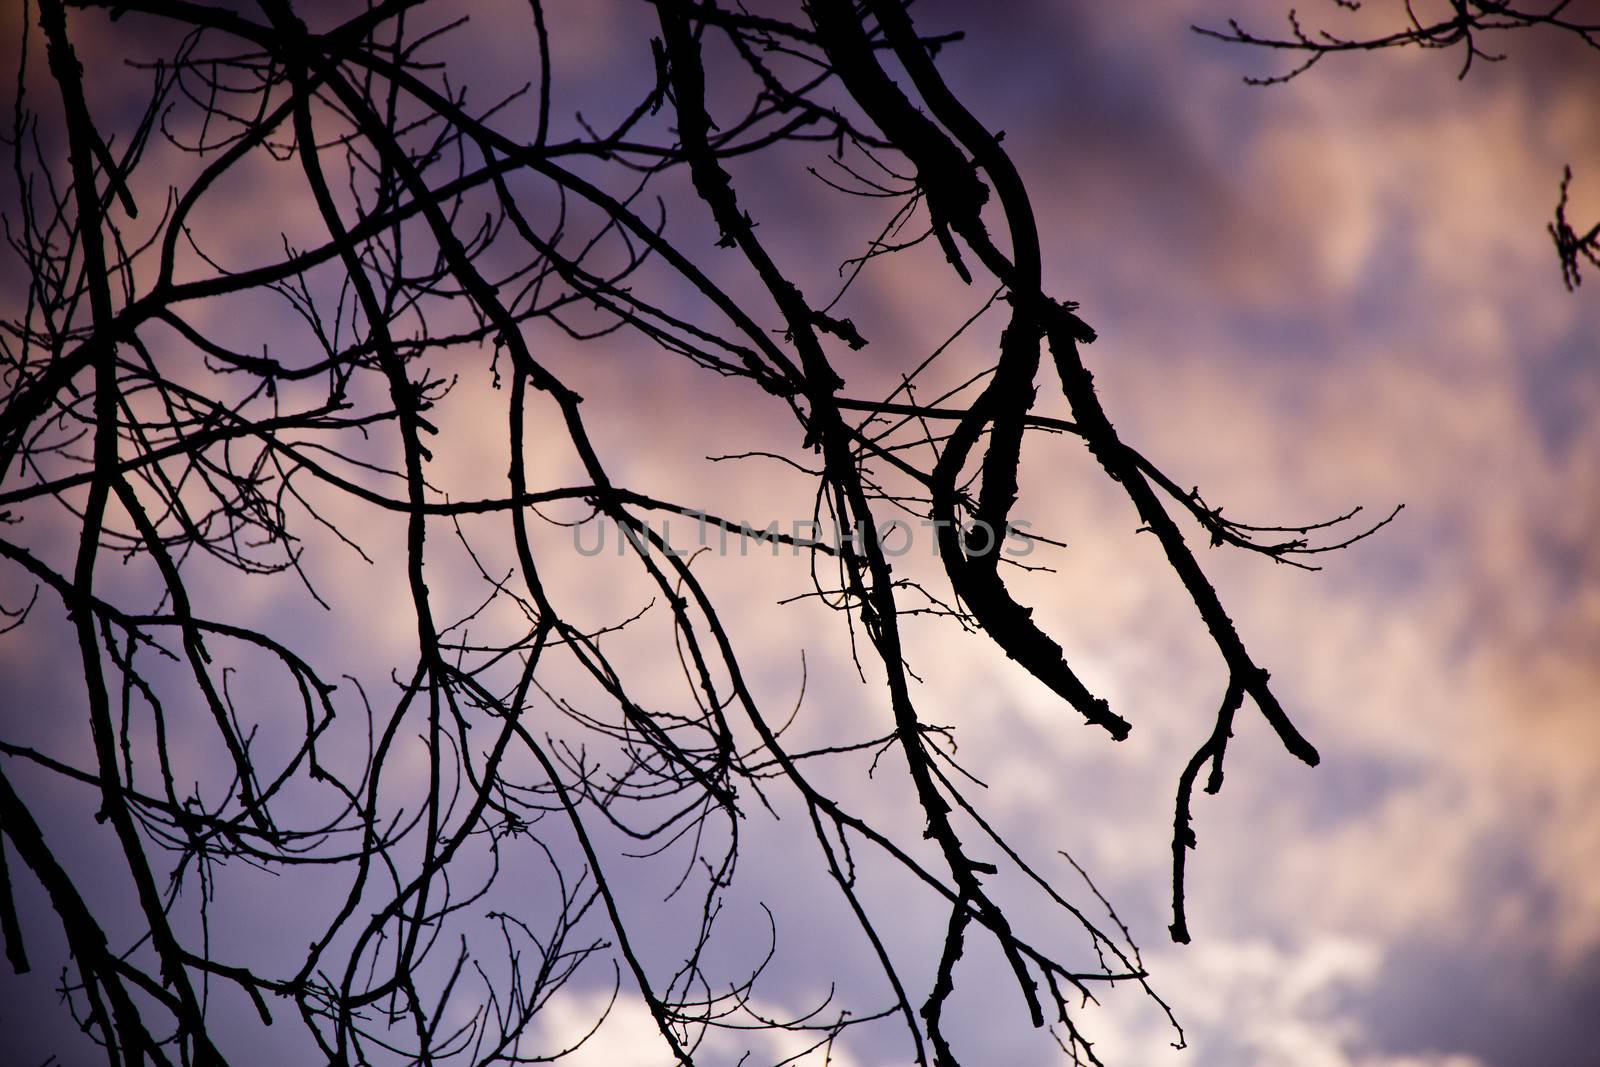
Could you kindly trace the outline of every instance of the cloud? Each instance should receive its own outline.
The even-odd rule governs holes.
[[[1350,988],[1370,985],[1384,966],[1384,953],[1376,942],[1324,936],[1281,946],[1261,940],[1235,941],[1213,940],[1176,955],[1151,953],[1153,963],[1163,970],[1166,994],[1185,1006],[1184,1022],[1193,1050],[1176,1052],[1164,1033],[1131,1028],[1117,1006],[1107,1012],[1121,1024],[1100,1035],[1096,1048],[1108,1062],[1243,1067],[1457,1067],[1484,1067],[1484,1061],[1449,1049],[1412,1054],[1389,1054],[1369,1047],[1362,1019],[1351,1012],[1345,998]]]
[[[1574,212],[1592,211],[1600,184],[1600,148],[1587,142],[1593,100],[1570,72],[1521,64],[1459,86],[1434,57],[1390,56],[1324,67],[1281,91],[1244,90],[1231,59],[1187,35],[1183,20],[1212,6],[1188,6],[1013,4],[949,54],[959,89],[1009,132],[1052,246],[1051,273],[1103,334],[1087,351],[1111,413],[1140,449],[1229,513],[1262,523],[1322,518],[1361,502],[1374,514],[1405,501],[1398,523],[1310,576],[1217,550],[1201,554],[1240,628],[1327,759],[1314,773],[1290,762],[1254,712],[1242,716],[1222,797],[1199,797],[1190,902],[1197,945],[1149,952],[1157,984],[1189,1029],[1195,1051],[1174,1061],[1231,1067],[1501,1067],[1518,1062],[1479,1036],[1435,1022],[1460,998],[1522,1034],[1573,1026],[1567,1002],[1500,987],[1499,972],[1585,976],[1600,952],[1600,763],[1600,548],[1600,392],[1592,350],[1597,312],[1561,291],[1543,227],[1567,145],[1579,167]],[[1173,782],[1219,700],[1223,674],[1192,609],[1122,498],[1073,439],[1038,438],[1024,460],[1022,511],[1071,547],[1039,556],[1057,571],[1016,577],[1018,590],[1093,685],[1136,723],[1128,743],[1110,744],[997,653],[937,618],[907,624],[925,718],[954,726],[986,811],[1064,884],[1078,885],[1055,850],[1081,858],[1149,945],[1163,937]],[[625,335],[574,347],[552,330],[533,333],[541,356],[576,382],[610,473],[629,487],[761,524],[810,516],[812,486],[781,465],[709,463],[706,454],[762,449],[799,454],[800,433],[787,412]],[[787,712],[799,694],[799,643],[811,675],[794,747],[870,737],[890,727],[880,695],[857,681],[843,619],[813,602],[773,605],[810,587],[802,562],[761,552],[694,564],[719,599],[762,706]],[[416,654],[408,591],[398,568],[402,519],[320,493],[315,499],[379,561],[371,567],[331,543],[307,560],[316,584],[360,620],[322,616],[296,588],[215,580],[197,585],[205,604],[267,619],[357,674],[379,678]],[[848,305],[873,345],[840,359],[855,396],[886,392],[983,299],[954,285],[936,250],[869,268]],[[816,850],[794,818],[749,849],[741,888],[776,906],[783,952],[801,940],[794,971],[772,975],[773,1003],[815,988],[855,936],[786,865]],[[429,476],[458,499],[504,491],[505,396],[488,385],[488,351],[468,347],[452,357],[462,385],[435,413],[442,432]],[[797,171],[756,171],[763,234],[823,292],[858,223]],[[585,626],[615,622],[658,594],[632,560],[578,561],[566,529],[542,528],[551,589]],[[636,689],[665,709],[688,705],[662,602],[631,632],[604,637]],[[561,74],[614,104],[606,72],[636,59],[618,40],[623,10],[608,4],[562,42]],[[237,203],[288,199],[300,187],[293,174],[255,173],[221,196],[207,228],[231,259],[276,238]],[[1108,1061],[1159,1064],[1174,1059],[1135,990],[1116,990],[1092,1017]],[[625,997],[576,1063],[647,1067],[668,1058],[647,1012]],[[869,782],[849,764],[828,785],[911,842],[920,831],[892,752]],[[448,523],[435,523],[429,582],[449,612],[468,613],[484,590]],[[533,416],[532,482],[546,486],[586,481],[543,404]],[[914,959],[938,908],[898,884],[884,891],[887,938]],[[575,990],[550,1002],[540,1035],[553,1047],[585,1031],[606,1005],[600,994]],[[928,377],[952,386],[991,360],[998,322],[985,320]],[[45,664],[72,683],[70,647],[52,656],[37,629],[6,637],[7,679]],[[491,575],[513,567],[503,516],[462,523]],[[733,1064],[747,1036],[774,1063],[799,1042],[718,1031],[706,1049]],[[521,63],[497,12],[474,29],[487,63]],[[253,341],[282,323],[218,307],[203,323]],[[984,1021],[1015,1006],[1011,987],[978,983]],[[515,633],[527,620],[509,609],[475,619],[476,633]],[[1424,1021],[1398,1036],[1374,1003],[1400,1004]],[[876,1042],[846,1040],[832,1062],[875,1064]],[[44,548],[71,549],[60,527],[29,522]],[[903,571],[943,588],[934,560],[906,560]],[[587,694],[580,679],[555,673],[556,695]],[[1058,934],[1036,902],[1021,917]],[[1019,59],[996,69],[996,41]]]
[[[583,1041],[570,1057],[559,1061],[574,1067],[666,1067],[676,1061],[647,1009],[635,998],[620,998],[612,1004],[604,993],[562,993],[552,997],[538,1017],[538,1038],[548,1049],[565,1048]],[[827,1043],[824,1037],[805,1031],[784,1032],[742,1030],[736,1018],[729,1018],[730,1028],[707,1028],[695,1049],[696,1062],[712,1067],[732,1067],[736,1064],[795,1064],[799,1067],[814,1067],[825,1062],[831,1067],[861,1067],[861,1062],[840,1047]],[[750,1006],[755,1013],[767,1018],[785,1018],[783,1008],[755,1001]]]

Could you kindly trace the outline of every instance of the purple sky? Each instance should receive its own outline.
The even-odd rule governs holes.
[[[1037,438],[1023,457],[1021,514],[1069,544],[1017,585],[1093,686],[1136,724],[1122,746],[1095,734],[1001,655],[939,618],[906,624],[924,719],[953,727],[989,816],[1080,900],[1068,850],[1118,907],[1193,1046],[1178,1054],[1150,1002],[1119,988],[1082,1017],[1108,1063],[1229,1067],[1578,1067],[1595,1062],[1588,1030],[1600,992],[1600,428],[1600,314],[1589,292],[1566,293],[1546,230],[1564,163],[1574,166],[1573,217],[1600,215],[1600,144],[1592,121],[1600,58],[1575,44],[1528,33],[1503,41],[1509,58],[1456,79],[1459,56],[1405,52],[1336,58],[1283,87],[1247,88],[1240,76],[1269,70],[1262,56],[1197,38],[1187,27],[1233,15],[1264,31],[1283,25],[1276,0],[964,4],[923,0],[919,25],[968,32],[939,56],[952,87],[1004,141],[1028,183],[1044,236],[1046,289],[1077,300],[1101,338],[1085,350],[1107,410],[1130,442],[1227,514],[1260,523],[1316,521],[1360,504],[1379,515],[1404,502],[1396,523],[1308,574],[1216,548],[1200,556],[1246,640],[1324,761],[1312,771],[1285,754],[1255,713],[1242,716],[1221,796],[1197,796],[1188,947],[1166,943],[1172,790],[1185,760],[1207,733],[1224,678],[1197,618],[1122,499],[1072,439]],[[792,418],[776,400],[716,379],[628,335],[580,347],[545,329],[533,340],[578,387],[613,476],[634,489],[759,524],[809,516],[813,482],[765,459],[714,464],[706,456],[764,450],[804,457]],[[308,572],[334,610],[322,611],[291,576],[246,581],[195,565],[196,608],[293,635],[328,675],[355,674],[383,706],[416,638],[398,569],[404,525],[325,492],[319,503],[354,529],[374,564],[309,531]],[[788,708],[807,684],[792,748],[886,732],[881,680],[856,676],[842,619],[812,603],[776,604],[808,590],[804,561],[755,552],[697,560],[763,700]],[[821,876],[804,816],[751,812],[722,950],[730,973],[761,958],[765,902],[778,917],[778,954],[756,996],[775,1011],[805,1011],[829,989],[876,1004],[882,981]],[[882,395],[982,304],[927,247],[869,268],[841,308],[873,343],[838,359],[850,396]],[[819,148],[738,165],[743,201],[806,293],[831,295],[879,209],[841,198],[804,172]],[[556,129],[613,118],[647,78],[653,11],[638,0],[553,1]],[[0,639],[0,738],[86,764],[80,668],[60,606],[43,594],[35,619]],[[224,951],[247,967],[293,967],[306,925],[341,891],[321,875],[270,880],[230,871],[212,924]],[[207,251],[233,266],[256,262],[318,224],[295,168],[263,166],[229,179],[196,217]],[[35,973],[0,976],[0,1033],[20,1063],[82,1061],[55,1000],[61,940],[47,901],[11,855]],[[458,353],[429,478],[456,499],[504,491],[504,402],[480,353]],[[1028,1030],[1002,959],[975,947],[951,1011],[973,1063],[1060,1063],[1050,1038]],[[109,917],[124,906],[84,789],[20,768],[15,779]],[[487,5],[439,52],[483,91],[528,77],[525,13]],[[646,605],[647,583],[570,551],[570,530],[548,529],[552,587],[601,627]],[[161,39],[138,20],[72,13],[98,115],[130,107],[115,59]],[[929,974],[945,913],[901,876],[866,877],[893,950]],[[919,828],[900,762],[866,779],[864,758],[817,772],[840,796],[914,844]],[[686,697],[660,609],[610,646],[640,690]],[[642,1007],[622,1004],[576,1063],[641,1067],[670,1062]],[[627,877],[640,935],[665,966],[683,940],[681,902],[659,903],[672,858]],[[245,350],[293,351],[295,326],[279,307],[232,302],[195,316]],[[44,499],[0,535],[70,568],[72,516]],[[539,1032],[553,1042],[585,1029],[609,993],[609,968],[598,968],[548,1008]],[[430,583],[453,611],[483,596],[474,569],[442,524]],[[953,384],[987,364],[1001,321],[989,316],[939,364],[928,385]],[[304,1047],[226,1003],[238,1018],[239,1063],[274,1062]],[[835,1048],[835,1065],[907,1063],[904,1038],[885,1027]],[[547,880],[539,860],[520,856],[491,899],[527,902]],[[491,572],[514,564],[500,523],[463,523]],[[690,199],[673,204],[672,234],[708,251],[715,232]],[[270,725],[279,678],[239,675],[248,711]],[[694,296],[647,272],[639,286],[689,317],[707,315]],[[574,481],[572,456],[552,446],[530,461],[541,485]],[[138,603],[148,574],[106,562],[106,586]],[[27,600],[32,581],[0,565],[0,605]],[[178,179],[155,159],[139,174],[148,203]],[[201,780],[213,754],[198,739],[179,756]],[[710,1063],[738,1062],[737,1034],[713,1039]],[[575,701],[594,695],[558,668],[550,685]],[[12,259],[0,298],[14,315],[21,283]],[[939,576],[916,542],[905,573]],[[1394,5],[1372,3],[1359,19],[1391,25]],[[484,632],[515,632],[517,618],[489,613]],[[758,1037],[753,1063],[785,1054]],[[1019,897],[1021,915],[1057,921]]]

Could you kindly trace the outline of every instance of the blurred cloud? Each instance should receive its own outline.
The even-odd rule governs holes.
[[[969,23],[970,38],[940,57],[981,118],[1006,129],[1052,239],[1050,271],[1103,336],[1088,352],[1112,414],[1147,454],[1232,514],[1263,522],[1325,518],[1360,502],[1375,516],[1404,501],[1399,521],[1312,577],[1215,551],[1204,555],[1236,618],[1326,760],[1310,773],[1274,750],[1260,717],[1244,715],[1221,797],[1199,797],[1191,899],[1197,944],[1163,948],[1172,782],[1208,726],[1221,685],[1190,610],[1154,555],[1129,554],[1132,513],[1086,478],[1076,442],[1040,438],[1025,459],[1024,510],[1071,545],[1018,585],[1090,677],[1137,725],[1126,745],[1105,744],[997,657],[936,620],[912,626],[929,720],[952,724],[998,822],[1042,857],[1067,848],[1095,875],[1146,945],[1157,986],[1189,1030],[1192,1050],[1176,1056],[1147,1004],[1115,993],[1087,1015],[1107,1062],[1239,1067],[1577,1067],[1582,1007],[1560,989],[1600,987],[1600,542],[1600,314],[1589,293],[1564,293],[1544,226],[1564,161],[1575,163],[1574,215],[1600,209],[1600,147],[1592,123],[1598,63],[1532,37],[1505,63],[1456,82],[1450,62],[1402,53],[1327,64],[1283,88],[1247,90],[1237,78],[1259,60],[1193,38],[1187,22],[1218,17],[1210,3],[1066,5],[1016,1],[984,8],[928,3],[930,23]],[[803,480],[706,455],[797,444],[767,397],[753,402],[620,336],[598,356],[546,337],[550,358],[584,381],[598,436],[620,482],[760,524],[810,515]],[[798,738],[867,737],[887,724],[882,708],[856,682],[839,621],[816,605],[770,606],[807,588],[801,562],[707,558],[695,565],[727,603],[761,697],[786,708],[799,693],[793,634],[805,633],[811,675]],[[309,608],[299,592],[235,582],[209,590],[215,600],[303,626],[374,673],[404,660],[415,633],[393,564],[403,530],[329,494],[321,503],[379,562],[369,566],[338,549],[308,562],[318,589],[368,607],[359,635]],[[982,301],[947,284],[937,252],[870,268],[851,300],[873,344],[849,365],[852,392],[883,392]],[[504,414],[479,359],[439,412],[442,446],[432,474],[458,498],[495,493],[505,477]],[[648,37],[632,8],[610,3],[565,12],[582,32],[561,41],[558,76],[607,107],[606,71],[633,62]],[[773,822],[744,875],[807,940],[855,937],[780,869],[798,832]],[[821,292],[858,221],[851,207],[760,219]],[[239,262],[267,235],[237,204],[294,197],[295,175],[266,172],[219,192],[205,232]],[[577,1063],[643,1067],[667,1061],[644,1009],[624,997]],[[600,624],[644,606],[644,583],[575,565],[551,575],[552,585]],[[603,993],[583,988],[552,1000],[540,1035],[555,1045],[585,1031],[606,1007]],[[488,12],[472,31],[498,72],[528,65],[508,8]],[[11,687],[49,654],[42,626],[5,637],[0,683]],[[830,201],[800,172],[751,195],[766,209]],[[897,818],[903,782],[840,782],[849,802]],[[987,360],[988,322],[931,377],[955,383]],[[437,568],[441,599],[477,596],[476,570],[459,553]],[[676,662],[629,658],[643,689],[682,697]],[[928,915],[909,904],[888,923],[897,946],[926,948]],[[271,337],[273,312],[221,310],[207,327]],[[774,974],[771,1013],[802,1004],[816,973]],[[900,1061],[871,1041],[843,1040],[830,1062],[864,1067]],[[573,482],[573,457],[553,449],[534,456],[533,481]],[[464,525],[486,562],[510,565],[486,522]],[[746,1035],[715,1033],[706,1049],[734,1064]],[[773,1063],[804,1045],[792,1034],[756,1056]],[[1005,1062],[1055,1062],[1047,1039]],[[1233,5],[1264,21],[1282,13],[1270,0]]]
[[[1384,953],[1376,943],[1326,936],[1286,948],[1258,940],[1202,944],[1176,958],[1161,958],[1169,992],[1186,1005],[1187,1025],[1201,1062],[1229,1063],[1241,1067],[1270,1067],[1291,1063],[1308,1067],[1484,1067],[1484,1061],[1468,1055],[1433,1051],[1410,1054],[1387,1053],[1370,1048],[1363,1021],[1352,1012],[1344,997],[1350,988],[1370,985],[1384,968]],[[1161,1064],[1186,1062],[1186,1056],[1165,1043],[1112,1030],[1102,1038],[1100,1050],[1109,1061]]]

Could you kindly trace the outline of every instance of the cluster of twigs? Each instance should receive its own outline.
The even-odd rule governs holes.
[[[1156,540],[1214,643],[1229,684],[1213,730],[1179,783],[1172,936],[1186,941],[1182,877],[1195,775],[1208,760],[1215,792],[1236,713],[1248,697],[1289,752],[1310,765],[1319,757],[1276,699],[1183,536],[1183,514],[1210,540],[1294,564],[1372,532],[1315,541],[1355,516],[1293,529],[1239,524],[1161,471],[1113,428],[1081,351],[1096,335],[1041,279],[1041,238],[1022,178],[997,136],[954,95],[900,0],[812,0],[788,18],[684,0],[646,4],[654,82],[612,128],[558,137],[551,72],[562,38],[538,0],[521,13],[533,83],[485,106],[472,103],[438,55],[455,24],[418,0],[382,0],[315,30],[284,0],[250,9],[180,0],[37,1],[29,9],[10,140],[17,186],[6,235],[26,271],[26,296],[5,325],[0,451],[1,550],[11,575],[64,606],[86,690],[62,683],[59,716],[86,715],[90,749],[66,754],[0,739],[0,839],[21,864],[0,870],[0,925],[15,969],[31,963],[11,881],[24,876],[43,886],[73,957],[65,1001],[111,1063],[237,1063],[236,1023],[220,1023],[213,986],[244,994],[265,1024],[293,1013],[329,1063],[518,1062],[563,1054],[534,1021],[575,975],[615,960],[617,987],[647,1007],[673,1057],[687,1066],[712,1029],[769,1028],[803,1033],[824,1053],[847,1028],[898,1020],[915,1063],[956,1064],[944,1016],[968,939],[989,938],[1006,960],[1034,1026],[1050,1027],[1073,1062],[1100,1063],[1077,1013],[1108,982],[1150,987],[1127,930],[1097,926],[985,818],[913,695],[902,624],[912,595],[958,618],[1115,740],[1131,723],[1095,694],[1009,586],[995,531],[1010,528],[1024,443],[1033,431],[1075,434]],[[626,331],[790,410],[816,513],[850,535],[831,547],[811,542],[818,595],[840,610],[882,673],[888,730],[797,753],[753,689],[718,606],[690,564],[649,523],[652,513],[709,516],[694,502],[662,501],[614,481],[579,394],[530,339],[537,326],[585,343]],[[764,241],[731,169],[738,158],[807,142],[832,152],[836,189],[892,204],[891,221],[848,271],[933,238],[954,276],[993,291],[1008,319],[991,367],[958,391],[922,403],[912,380],[882,399],[851,397],[836,357],[867,339],[793,282],[786,248]],[[755,974],[720,974],[709,951],[750,804],[798,806],[814,832],[818,860],[854,918],[881,971],[886,1000],[775,1020],[756,1005]],[[385,702],[325,666],[341,649],[307,648],[241,603],[233,620],[203,614],[221,574],[289,574],[335,613],[363,611],[317,585],[315,553],[362,549],[364,514],[404,520],[403,584],[415,657],[392,666],[396,697]],[[571,561],[540,539],[543,505],[577,501],[627,535],[626,566],[654,588],[695,699],[685,708],[628,680],[641,672],[594,629],[549,579]],[[320,930],[296,965],[280,971],[211,947],[207,916],[239,868],[333,877],[336,894],[305,901]],[[497,494],[470,496],[437,485],[453,445],[436,416],[469,365],[493,367],[495,386],[473,409],[504,424],[510,466]],[[866,862],[898,869],[949,910],[936,972],[907,974],[856,877]],[[820,786],[813,760],[874,748],[897,751],[930,852]],[[656,917],[629,902],[616,836],[647,854],[690,851],[677,891],[699,892],[692,942],[675,965],[644,946]],[[315,225],[316,239],[241,269],[204,224],[232,177],[266,174],[283,189],[251,227],[272,235],[278,217]],[[107,17],[133,39],[169,42],[136,116],[96,106],[77,27]],[[1016,924],[989,883],[1030,885],[1085,929],[1099,964],[1085,969]],[[878,531],[898,511],[933,521],[949,595],[894,577]],[[97,872],[69,869],[59,841],[77,832],[36,781],[90,791],[116,846]],[[453,618],[428,565],[458,541],[480,568],[483,603]],[[528,913],[476,912],[505,864],[533,856],[546,873],[521,887]],[[228,310],[273,307],[295,323],[248,352],[226,330]],[[290,706],[248,725],[238,664],[286,683]],[[663,204],[717,227],[719,271],[669,230]],[[502,576],[472,550],[461,522],[491,519],[516,568]],[[138,906],[132,928],[112,921],[89,880],[127,886]],[[530,456],[575,455],[581,481],[540,485]],[[1064,394],[1071,421],[1033,414],[1039,387]],[[576,673],[597,696],[592,706],[559,694],[554,679]],[[127,562],[137,579],[108,579],[111,561]],[[39,606],[7,607],[13,629]],[[748,282],[722,283],[731,256]]]

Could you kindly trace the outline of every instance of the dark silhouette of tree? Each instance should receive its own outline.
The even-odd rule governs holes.
[[[1453,51],[1462,57],[1458,77],[1466,78],[1475,62],[1497,63],[1506,57],[1492,42],[1506,34],[1523,30],[1543,30],[1575,39],[1591,48],[1600,49],[1600,23],[1568,0],[1540,3],[1520,3],[1515,0],[1450,0],[1437,6],[1438,14],[1408,1],[1396,6],[1394,29],[1372,34],[1348,35],[1305,23],[1295,9],[1288,10],[1286,35],[1257,34],[1231,18],[1225,30],[1196,25],[1195,32],[1218,40],[1288,54],[1296,64],[1279,74],[1243,79],[1250,85],[1267,86],[1285,83],[1305,73],[1327,57],[1338,54],[1404,49]],[[1564,285],[1570,292],[1580,286],[1582,263],[1600,268],[1600,221],[1583,229],[1575,228],[1567,215],[1572,172],[1570,165],[1564,169],[1553,220],[1546,226],[1559,260]],[[1362,10],[1359,0],[1331,0],[1332,6],[1350,13]]]
[[[597,972],[647,1009],[676,1061],[691,1065],[710,1030],[763,1027],[805,1033],[822,1054],[850,1027],[898,1024],[915,1063],[956,1064],[943,1013],[975,939],[999,950],[1034,1026],[1050,1028],[1073,1063],[1099,1063],[1076,1010],[1118,980],[1151,991],[1136,945],[1097,890],[1097,919],[995,828],[972,797],[949,736],[914,699],[905,619],[932,612],[991,643],[1112,741],[1128,736],[1131,721],[1096,695],[1011,587],[1017,509],[1020,459],[1036,434],[1076,436],[1188,594],[1228,679],[1211,728],[1176,785],[1171,937],[1185,942],[1184,874],[1195,782],[1214,794],[1247,701],[1295,758],[1317,763],[1201,568],[1184,533],[1296,566],[1371,533],[1351,513],[1300,528],[1241,524],[1156,465],[1116,430],[1083,355],[1096,332],[1042,280],[1041,238],[1023,178],[995,132],[953,94],[935,60],[952,38],[921,35],[900,0],[813,0],[778,13],[674,0],[637,5],[636,47],[655,75],[611,126],[564,122],[551,71],[567,30],[535,0],[515,13],[530,83],[489,102],[469,98],[449,47],[458,12],[413,0],[380,0],[355,10],[259,3],[31,1],[23,6],[6,237],[24,269],[3,335],[4,407],[0,414],[0,556],[28,602],[4,605],[13,634],[56,601],[77,645],[73,667],[48,661],[67,749],[16,742],[22,708],[0,742],[0,921],[13,969],[40,964],[15,901],[23,879],[43,889],[70,951],[63,1007],[113,1064],[251,1062],[248,1040],[217,1006],[242,996],[266,1025],[301,1028],[329,1063],[521,1062],[565,1053],[540,1041],[535,1018],[576,976]],[[607,396],[582,397],[540,337],[595,350],[628,333],[795,419],[785,463],[807,475],[802,512],[842,533],[828,542],[632,490],[606,461]],[[1007,320],[991,362],[959,388],[925,402],[915,388],[939,352],[918,354],[888,393],[856,393],[839,357],[868,338],[796,279],[813,253],[764,236],[740,168],[787,152],[822,163],[818,178],[887,216],[843,273],[927,246]],[[820,749],[792,748],[784,715],[757,699],[723,606],[654,521],[664,515],[808,553],[817,597],[839,612],[888,718]],[[815,834],[814,854],[856,926],[882,973],[878,1002],[828,1002],[797,1018],[770,1018],[755,1000],[763,966],[731,970],[714,937],[752,807],[799,811]],[[319,555],[358,555],[382,514],[404,520],[403,564],[371,580],[405,589],[411,653],[390,665],[391,697],[370,693],[347,663],[384,622],[363,596],[318,585]],[[606,565],[655,589],[651,609],[601,625],[555,581],[579,556],[565,504],[624,538]],[[949,915],[935,967],[915,971],[880,934],[884,907],[857,876],[897,869]],[[451,486],[453,441],[436,414],[468,389],[477,419],[502,426],[507,468],[489,495]],[[922,842],[842,801],[829,775],[861,754],[910,781]],[[315,918],[309,946],[214,937],[214,910],[249,911],[251,877]],[[340,621],[334,642],[276,625],[270,607],[222,592],[255,575],[286,575]],[[89,24],[158,56],[129,55],[150,91],[138,108],[94,94],[114,73],[82,44]],[[948,591],[896,574],[885,532],[909,518],[934,530]],[[1085,931],[1098,966],[1072,964],[1058,935],[1020,927],[1005,900],[1034,892]],[[641,882],[692,905],[687,948],[667,960]],[[229,216],[277,249],[240,266],[219,226]],[[478,575],[472,606],[440,578],[447,558]],[[681,664],[689,696],[640,678],[663,661]],[[523,910],[484,909],[513,865]],[[87,865],[69,845],[108,831],[113,848]],[[1071,420],[1035,413],[1039,388],[1065,396]],[[237,322],[260,315],[265,344],[241,347]],[[656,624],[652,656],[614,651]],[[254,201],[226,191],[237,178],[271,190]]]

